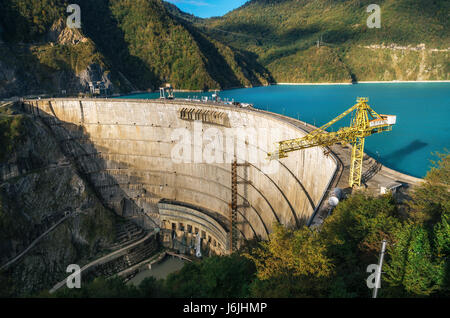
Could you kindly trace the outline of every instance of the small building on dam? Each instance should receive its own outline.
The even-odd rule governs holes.
[[[75,161],[81,175],[89,181],[105,205],[120,215],[137,223],[149,230],[159,227],[162,244],[186,254],[193,254],[200,243],[204,252],[216,254],[226,254],[242,245],[247,239],[267,240],[275,221],[293,228],[311,222],[337,171],[339,163],[336,157],[319,147],[299,151],[280,161],[267,159],[267,153],[274,150],[276,141],[304,136],[308,133],[281,116],[250,108],[245,108],[217,103],[207,103],[178,100],[76,99],[25,100],[22,105],[27,111],[43,120],[52,130],[65,154]]]

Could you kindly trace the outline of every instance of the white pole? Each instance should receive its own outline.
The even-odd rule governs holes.
[[[386,245],[387,241],[383,239],[382,243],[382,247],[380,257],[379,264],[376,276],[375,286],[373,292],[373,298],[377,298],[377,294],[378,290],[381,286],[380,287],[381,280],[381,276],[383,261]]]

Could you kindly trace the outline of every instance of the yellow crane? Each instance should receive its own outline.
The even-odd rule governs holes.
[[[288,153],[317,146],[327,147],[337,143],[348,143],[352,145],[351,163],[350,168],[349,187],[361,187],[362,169],[365,138],[374,134],[392,130],[392,126],[396,123],[396,116],[392,115],[380,115],[373,110],[368,104],[368,98],[357,98],[357,103],[346,111],[328,123],[318,128],[301,138],[281,141],[277,143],[277,150],[272,153],[268,153],[268,158],[272,160],[277,159],[286,158]],[[328,132],[325,130],[351,113],[350,126],[341,128],[335,132]]]

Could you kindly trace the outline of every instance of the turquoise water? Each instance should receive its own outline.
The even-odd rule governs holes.
[[[397,122],[392,131],[372,136],[366,139],[366,146],[365,151],[388,167],[416,177],[424,177],[427,171],[431,166],[430,160],[436,159],[431,152],[442,152],[446,149],[450,150],[450,83],[407,83],[371,84],[370,83],[353,85],[300,85],[296,86],[286,85],[228,90],[220,92],[221,99],[227,98],[242,102],[251,103],[256,108],[286,115],[319,126],[328,122],[355,104],[357,97],[369,97],[369,103],[377,113],[397,115]],[[211,96],[213,93],[176,93],[175,98],[184,98],[198,96]],[[129,95],[128,98],[159,98],[159,93]],[[349,125],[349,118],[344,118],[336,127]]]

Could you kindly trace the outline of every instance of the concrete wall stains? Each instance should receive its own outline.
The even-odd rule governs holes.
[[[337,165],[334,156],[325,154],[321,146],[293,153],[282,161],[274,173],[267,171],[268,162],[262,160],[278,140],[304,136],[305,132],[290,123],[268,113],[249,108],[243,108],[227,105],[198,103],[175,100],[73,99],[57,99],[53,100],[24,101],[24,106],[33,114],[44,119],[58,137],[65,150],[70,153],[84,174],[88,177],[105,202],[119,214],[132,218],[145,216],[151,220],[149,224],[160,226],[158,202],[162,199],[184,202],[213,213],[212,217],[228,225],[231,199],[231,164],[225,160],[221,163],[177,163],[172,160],[172,151],[175,143],[172,137],[174,129],[184,129],[188,132],[194,133],[196,122],[179,118],[183,109],[195,110],[197,114],[220,114],[221,118],[227,118],[226,125],[209,120],[202,121],[203,134],[212,127],[225,135],[232,129],[245,132],[241,143],[261,159],[257,162],[251,162],[244,176],[243,169],[238,171],[238,180],[245,178],[247,182],[238,183],[238,203],[249,202],[248,207],[240,208],[238,217],[240,234],[246,239],[257,238],[267,239],[273,224],[277,220],[288,226],[298,226],[305,223],[313,214],[336,171]],[[191,137],[192,154],[207,151],[208,143],[200,144]],[[233,156],[225,146],[219,156],[227,159]],[[268,133],[261,137],[260,130],[265,129]],[[243,162],[250,158],[236,158]],[[233,146],[235,154],[239,146]]]

